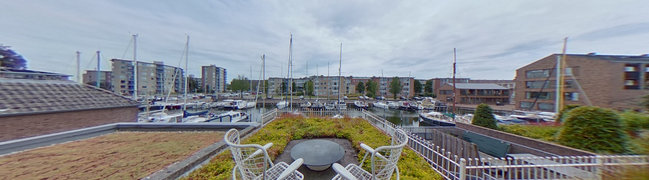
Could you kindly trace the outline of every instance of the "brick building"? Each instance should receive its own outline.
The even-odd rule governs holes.
[[[510,96],[510,89],[504,87],[497,84],[489,83],[456,83],[455,93],[457,97],[457,104],[479,104],[483,103],[496,105],[497,104],[509,104]],[[453,102],[453,83],[448,83],[439,88],[439,94],[436,98],[444,102],[451,103]]]
[[[60,132],[118,122],[136,122],[138,110],[136,102],[115,94],[109,91],[70,81],[9,79],[0,78],[0,141],[4,141]]]
[[[107,90],[112,91],[112,87],[111,83],[112,83],[111,77],[112,75],[112,71],[99,71],[99,73],[95,70],[86,70],[86,71],[82,76],[82,80],[83,84],[87,84],[92,86],[96,86],[97,79],[97,75],[99,74],[99,77],[100,87]]]
[[[649,56],[645,55],[637,56],[601,55],[591,54],[570,54],[566,56],[564,75],[564,104],[590,105],[620,110],[627,109],[638,109],[641,97],[649,93]],[[556,63],[561,54],[553,54],[517,69],[515,81],[516,85],[516,95],[515,100],[517,109],[528,110],[555,111],[556,87]]]

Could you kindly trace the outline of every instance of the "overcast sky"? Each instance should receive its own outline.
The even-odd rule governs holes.
[[[348,1],[322,0],[318,1],[290,0],[267,1],[211,0],[192,1],[140,0],[60,0],[56,1],[18,0],[2,0],[0,12],[0,43],[10,47],[28,59],[28,69],[76,75],[75,51],[81,51],[81,70],[96,69],[95,51],[101,50],[102,70],[110,69],[110,58],[132,59],[132,34],[138,34],[137,59],[145,62],[162,61],[169,65],[184,67],[181,61],[187,35],[190,35],[189,60],[189,74],[200,76],[200,66],[213,64],[227,69],[229,80],[238,75],[250,76],[250,67],[254,71],[253,79],[258,79],[262,53],[267,55],[267,76],[286,76],[290,33],[293,33],[294,77],[301,77],[307,73],[326,75],[328,62],[331,75],[338,74],[339,45],[342,41],[342,74],[346,76],[385,76],[412,76],[419,78],[450,77],[452,73],[453,48],[457,48],[458,77],[468,77],[474,79],[514,79],[516,69],[551,54],[561,52],[563,37],[569,37],[567,53],[583,53],[596,52],[600,54],[637,55],[649,53],[649,1],[639,0],[594,1],[590,0],[551,1],[547,0],[473,1],[454,0],[444,1],[393,1]]]

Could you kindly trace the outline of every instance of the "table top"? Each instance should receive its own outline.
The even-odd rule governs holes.
[[[292,148],[290,154],[293,159],[303,158],[304,161],[303,164],[308,165],[313,165],[317,166],[322,165],[329,165],[334,163],[341,159],[344,155],[344,151],[343,147],[336,143],[328,140],[314,139],[316,140],[307,140],[299,143]]]

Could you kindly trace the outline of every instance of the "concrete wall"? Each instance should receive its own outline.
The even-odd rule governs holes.
[[[124,108],[116,108],[78,111],[42,114],[0,117],[0,141],[4,141],[35,136],[48,134],[89,127],[119,122],[136,122],[138,109],[135,107],[128,107]]]

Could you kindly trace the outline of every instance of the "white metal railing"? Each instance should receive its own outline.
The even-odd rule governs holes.
[[[539,157],[527,154],[512,155],[506,158],[461,158],[445,150],[445,148],[434,144],[410,132],[413,129],[407,129],[409,139],[408,143],[409,147],[425,159],[426,159],[433,169],[446,179],[560,179],[593,179],[614,178],[627,171],[640,168],[649,169],[649,156],[642,155],[608,156],[567,156]],[[384,131],[391,131],[397,128],[401,128],[382,118],[368,111],[362,110],[362,117],[376,127]]]
[[[264,113],[261,117],[261,121],[262,127],[263,127],[276,118],[278,114],[278,109],[276,108],[274,109]]]

